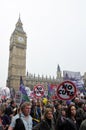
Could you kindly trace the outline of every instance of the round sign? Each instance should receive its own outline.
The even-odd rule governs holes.
[[[62,100],[70,100],[74,98],[76,94],[76,87],[74,83],[70,81],[65,81],[61,83],[57,88],[57,97]]]
[[[34,96],[39,97],[45,96],[44,95],[44,86],[42,85],[37,85],[35,86],[34,87],[34,91],[33,89],[34,93]]]

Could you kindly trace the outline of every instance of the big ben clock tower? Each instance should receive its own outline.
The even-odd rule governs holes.
[[[13,89],[17,90],[19,89],[20,81],[20,76],[22,76],[24,80],[25,76],[26,70],[26,52],[27,42],[27,38],[26,34],[23,29],[23,25],[21,21],[20,16],[19,17],[18,22],[17,22],[14,30],[10,38],[9,54],[9,58],[8,73],[7,86],[10,88],[15,88]]]

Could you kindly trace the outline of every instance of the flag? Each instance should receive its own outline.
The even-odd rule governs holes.
[[[31,101],[29,99],[26,91],[25,88],[23,81],[22,76],[20,76],[20,89],[22,100],[22,102],[27,101]]]
[[[58,85],[54,84],[49,85],[51,86],[51,89],[56,89],[58,87],[56,86]]]
[[[48,96],[50,99],[52,92],[52,90],[50,84],[48,84]]]

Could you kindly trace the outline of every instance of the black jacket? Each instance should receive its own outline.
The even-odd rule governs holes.
[[[35,126],[34,126],[32,130],[55,130],[55,124],[53,120],[52,121],[46,120],[42,120],[40,123]]]
[[[56,123],[56,130],[79,130],[78,124],[76,122],[76,124],[71,120],[73,119],[66,118],[62,119],[62,117],[59,117]]]

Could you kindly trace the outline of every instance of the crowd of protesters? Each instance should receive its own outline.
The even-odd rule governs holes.
[[[17,105],[15,100],[11,99],[7,99],[3,100],[0,101],[0,130],[21,130],[86,130],[86,96],[81,96],[83,97],[75,97],[74,99],[66,101],[58,100],[59,99],[54,100],[46,99],[48,98],[33,99],[32,98],[30,102],[26,102],[19,104],[21,105]],[[44,100],[45,99],[47,100]]]

